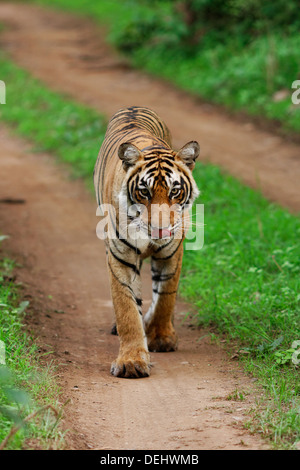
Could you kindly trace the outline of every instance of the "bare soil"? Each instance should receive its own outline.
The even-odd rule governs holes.
[[[176,322],[179,338],[179,350],[171,353],[151,353],[153,368],[150,378],[136,380],[120,379],[110,376],[109,369],[118,352],[118,338],[109,333],[114,320],[106,270],[104,245],[96,236],[96,203],[80,181],[70,181],[68,169],[56,163],[50,155],[32,153],[29,144],[11,135],[5,127],[1,125],[0,194],[0,231],[11,236],[5,243],[5,250],[20,263],[16,278],[24,284],[24,297],[29,299],[31,308],[30,326],[39,337],[41,352],[52,351],[58,366],[58,380],[62,388],[62,401],[69,399],[62,425],[67,429],[67,446],[71,449],[191,449],[266,449],[266,444],[256,435],[251,435],[243,426],[256,398],[252,382],[219,346],[211,344],[206,332],[197,329],[183,318],[193,307],[177,301]],[[146,105],[156,110],[170,127],[177,147],[189,140],[198,139],[203,147],[202,158],[219,164],[254,187],[258,185],[266,196],[294,210],[299,210],[299,147],[253,126],[238,123],[165,84],[129,68],[104,42],[97,28],[89,21],[31,6],[0,3],[0,17],[9,27],[2,35],[2,43],[16,61],[56,90],[62,91],[110,116],[116,110],[129,104]],[[148,307],[151,295],[150,273],[144,269],[144,309]],[[245,401],[228,400],[236,390],[244,391]]]

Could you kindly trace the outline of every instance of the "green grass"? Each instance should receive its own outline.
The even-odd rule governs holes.
[[[284,131],[300,131],[300,106],[294,106],[291,101],[292,89],[292,82],[299,76],[299,63],[297,55],[300,45],[299,35],[287,38],[283,42],[281,36],[275,34],[271,37],[259,38],[245,50],[236,50],[236,43],[228,44],[226,49],[221,46],[206,49],[190,60],[179,55],[170,58],[170,53],[166,48],[159,55],[155,49],[145,48],[136,51],[133,57],[133,64],[161,77],[173,82],[183,89],[191,92],[211,102],[225,106],[228,110],[245,112],[250,116],[258,116],[280,123]],[[275,92],[285,89],[286,97],[278,102],[275,98]]]
[[[260,431],[270,436],[275,444],[281,446],[291,444],[299,440],[300,422],[300,406],[299,367],[292,363],[293,342],[300,339],[300,249],[299,245],[300,223],[298,218],[274,204],[269,203],[257,192],[244,186],[229,175],[224,175],[218,168],[198,163],[195,172],[195,177],[199,187],[203,190],[200,200],[205,206],[205,242],[201,251],[185,251],[184,264],[180,284],[181,295],[197,306],[197,321],[200,325],[213,327],[226,340],[231,353],[238,353],[246,369],[257,377],[265,391],[262,402],[263,410],[259,409],[256,423]]]
[[[94,185],[92,177],[94,164],[94,158],[98,151],[105,132],[105,122],[104,118],[92,110],[71,101],[62,95],[52,92],[33,79],[30,75],[0,55],[0,62],[1,78],[6,84],[6,105],[0,106],[0,118],[15,127],[18,134],[33,140],[35,152],[41,150],[55,153],[59,160],[71,165],[73,177],[79,176],[84,178],[90,188]]]
[[[300,223],[298,218],[278,206],[267,201],[257,192],[241,184],[234,178],[224,174],[215,166],[198,163],[195,170],[195,178],[202,192],[199,202],[205,204],[205,243],[202,250],[185,252],[180,288],[181,295],[196,305],[198,312],[196,319],[199,325],[209,326],[218,336],[227,339],[228,348],[236,352],[243,351],[240,357],[245,369],[253,374],[264,391],[262,400],[255,408],[250,426],[269,438],[272,443],[281,448],[291,448],[300,438],[299,368],[291,361],[291,346],[294,340],[300,340],[299,317],[299,245]],[[81,176],[91,183],[93,168],[104,133],[104,118],[88,108],[80,106],[63,96],[50,91],[46,87],[3,57],[0,63],[2,77],[9,85],[6,105],[0,108],[0,118],[10,124],[17,133],[32,140],[34,148],[52,152],[61,160],[70,164],[77,176]]]
[[[199,163],[195,171],[195,179],[203,190],[200,200],[205,205],[205,244],[201,251],[187,251],[185,263],[187,271],[201,271],[201,280],[191,277],[182,280],[182,286],[187,295],[194,299],[201,312],[203,323],[207,320],[217,321],[223,331],[231,333],[231,337],[237,337],[253,348],[272,341],[285,329],[287,345],[299,335],[300,277],[300,251],[299,247],[300,225],[298,218],[274,204],[269,203],[257,192],[239,183],[231,176],[222,174],[218,168]],[[213,296],[211,291],[212,277],[214,281]],[[261,327],[254,327],[258,319]]]
[[[57,426],[58,424],[57,418],[53,409],[58,411],[62,407],[58,406],[59,390],[53,378],[54,374],[53,365],[46,368],[40,364],[38,346],[24,327],[26,311],[29,303],[25,301],[21,302],[21,295],[20,288],[13,279],[14,262],[3,255],[0,250],[0,345],[1,349],[0,360],[0,445],[14,426],[20,426],[19,430],[10,438],[4,448],[12,450],[36,448],[60,448],[64,436]],[[37,413],[29,421],[25,420],[33,413]],[[4,237],[0,236],[0,243]]]
[[[90,16],[108,29],[108,38],[111,43],[121,49],[130,51],[130,58],[133,65],[172,82],[183,89],[214,103],[222,105],[234,112],[244,112],[249,115],[262,117],[280,124],[282,130],[288,132],[300,132],[300,105],[293,105],[291,101],[293,81],[299,77],[300,69],[299,57],[300,39],[298,32],[280,32],[272,31],[267,34],[255,38],[245,45],[242,36],[228,34],[228,38],[220,40],[214,31],[205,36],[193,55],[189,55],[176,43],[176,31],[178,25],[171,22],[167,4],[163,2],[148,6],[131,0],[104,0],[97,2],[90,0],[75,0],[71,2],[66,0],[32,0],[36,3],[61,8]],[[162,21],[163,30],[147,43],[144,39],[145,31],[157,26],[157,20]],[[278,101],[275,97],[275,93],[284,90],[286,94]]]

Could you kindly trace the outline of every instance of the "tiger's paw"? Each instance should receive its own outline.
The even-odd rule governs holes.
[[[150,363],[149,354],[146,350],[145,352],[132,354],[133,355],[120,356],[112,363],[111,368],[111,374],[116,377],[131,378],[139,378],[146,377],[150,376],[150,370],[151,366]]]
[[[147,335],[148,341],[148,347],[149,351],[156,352],[167,352],[176,351],[178,347],[178,338],[175,332],[170,332],[172,333],[166,334]]]

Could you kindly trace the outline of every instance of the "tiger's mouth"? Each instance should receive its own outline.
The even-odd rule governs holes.
[[[177,220],[176,222],[164,227],[159,227],[152,225],[150,221],[145,222],[140,216],[133,218],[131,215],[130,222],[128,227],[129,231],[129,235],[135,239],[139,238],[143,239],[154,240],[158,243],[163,240],[177,238],[182,236],[182,223],[181,219]]]
[[[173,234],[173,233],[170,229],[166,228],[152,228],[151,231],[151,239],[162,239],[171,238]]]

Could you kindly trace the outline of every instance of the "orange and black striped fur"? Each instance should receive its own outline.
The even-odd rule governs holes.
[[[177,349],[177,337],[173,325],[173,314],[181,267],[185,230],[181,223],[182,219],[187,217],[187,208],[199,193],[192,175],[192,170],[199,152],[198,142],[190,142],[177,152],[172,149],[170,133],[168,129],[156,113],[145,107],[130,107],[118,111],[109,122],[105,138],[99,153],[94,172],[94,183],[98,205],[108,204],[113,208],[107,218],[107,236],[106,241],[107,261],[112,297],[116,319],[116,326],[120,342],[119,355],[112,365],[111,374],[121,377],[142,377],[150,375],[150,360],[149,351],[172,351]],[[153,300],[150,308],[143,318],[141,310],[142,303],[140,273],[142,262],[145,257],[151,257],[151,266],[153,286]],[[135,237],[135,230],[144,236]],[[132,231],[126,229],[129,223]],[[168,210],[173,207],[170,217]]]

